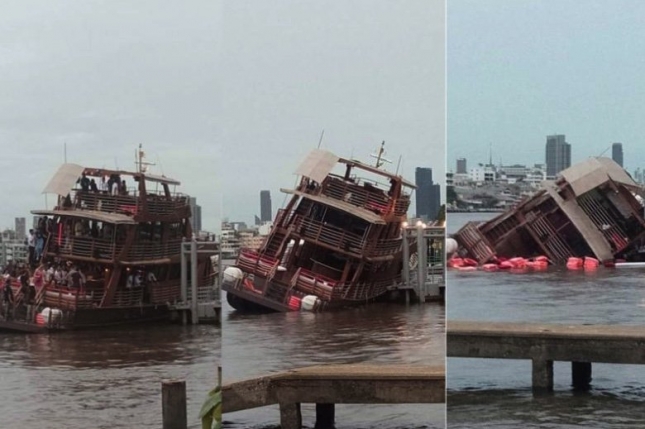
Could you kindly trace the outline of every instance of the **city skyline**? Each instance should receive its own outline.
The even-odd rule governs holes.
[[[645,166],[645,154],[628,150],[640,146],[645,127],[639,117],[643,102],[640,91],[643,86],[641,74],[641,58],[633,52],[638,52],[645,32],[638,18],[645,10],[645,4],[633,1],[595,2],[593,7],[581,8],[578,2],[569,0],[558,2],[516,2],[505,0],[478,1],[456,0],[448,3],[447,45],[448,71],[448,159],[452,167],[456,158],[463,157],[486,160],[492,143],[494,162],[510,160],[520,163],[530,163],[544,158],[544,135],[565,134],[568,142],[575,146],[570,163],[574,164],[591,156],[611,156],[611,143],[619,141],[631,156],[625,158],[625,168],[630,172]]]

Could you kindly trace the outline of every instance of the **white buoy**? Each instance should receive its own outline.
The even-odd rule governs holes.
[[[243,277],[243,272],[239,268],[233,267],[228,267],[224,270],[223,275],[223,280],[227,282],[234,282],[242,279]]]
[[[301,299],[301,310],[306,311],[313,311],[316,305],[319,301],[318,297],[317,297],[313,295],[307,295]]]
[[[447,256],[448,255],[450,255],[454,253],[458,250],[458,244],[456,240],[452,238],[447,238],[445,243]]]

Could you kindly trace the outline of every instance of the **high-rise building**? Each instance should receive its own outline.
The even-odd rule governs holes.
[[[416,216],[428,220],[432,220],[436,219],[440,208],[440,184],[434,184],[432,178],[432,169],[430,168],[417,167],[415,174],[415,183],[417,187],[416,194]]]
[[[556,176],[561,171],[571,166],[571,145],[565,141],[565,135],[553,135],[547,136],[546,149],[546,156],[547,176],[552,177]]]
[[[457,169],[456,173],[459,174],[467,174],[467,165],[466,158],[458,158],[457,161]]]
[[[622,167],[623,167],[623,154],[622,143],[612,143],[612,157],[613,161],[614,161]]]
[[[260,193],[260,220],[263,222],[272,221],[272,215],[271,198],[269,190],[262,190]]]
[[[16,217],[15,220],[15,225],[16,239],[21,241],[25,239],[26,237],[26,218],[24,217]]]
[[[190,197],[189,202],[191,213],[191,217],[190,219],[192,231],[196,234],[202,230],[201,206],[197,205],[195,197]]]

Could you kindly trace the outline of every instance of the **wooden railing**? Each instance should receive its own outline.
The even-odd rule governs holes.
[[[381,215],[386,215],[390,210],[390,198],[385,195],[383,191],[377,188],[370,190],[364,187],[349,183],[337,178],[328,177],[323,184],[322,193],[327,196],[335,199],[347,202],[353,205],[367,209]]]
[[[158,241],[135,241],[131,248],[127,252],[126,259],[130,261],[139,261],[160,259],[169,258],[175,256],[180,255],[181,251],[181,246],[182,240],[180,238],[169,240],[163,244]]]
[[[295,232],[303,237],[357,254],[361,254],[365,243],[362,236],[347,231],[341,228],[310,219],[300,215],[296,215],[294,222]]]
[[[44,306],[65,309],[91,308],[99,306],[103,293],[100,291],[95,291],[75,290],[50,285],[45,287],[43,302]]]
[[[75,198],[75,208],[79,209],[94,210],[109,213],[118,213],[132,215],[138,214],[141,209],[141,204],[140,197],[134,193],[131,195],[114,195],[106,193],[87,191],[88,192],[77,191]],[[188,197],[182,194],[175,194],[168,200],[165,196],[149,193],[146,200],[149,214],[157,216],[167,216],[179,213],[184,213],[180,210],[187,210],[188,204]]]
[[[280,262],[278,259],[266,256],[260,256],[260,254],[253,250],[249,249],[241,249],[237,261],[237,265],[244,269],[247,272],[259,275],[265,277],[272,277],[275,273],[275,271]]]
[[[307,294],[313,294],[325,301],[339,300],[358,301],[362,301],[374,298],[386,292],[389,287],[400,281],[400,277],[392,279],[358,283],[340,283],[334,280],[302,268],[298,268],[291,281],[291,286],[300,291]]]
[[[113,260],[115,256],[121,251],[123,244],[118,244],[109,239],[105,239],[83,236],[79,236],[71,235],[67,237],[59,237],[56,233],[50,236],[48,247],[48,251],[64,256],[77,256],[107,260]]]

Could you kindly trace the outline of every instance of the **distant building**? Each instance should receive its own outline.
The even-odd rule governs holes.
[[[458,158],[457,161],[457,169],[456,173],[459,174],[467,174],[467,163],[466,158]]]
[[[16,217],[15,220],[15,225],[16,239],[21,241],[25,239],[26,237],[26,218],[24,217]]]
[[[189,197],[189,203],[191,212],[191,216],[190,220],[192,229],[195,234],[202,230],[201,206],[197,205],[195,197]]]
[[[417,216],[426,220],[435,220],[439,212],[440,204],[440,184],[434,184],[432,178],[432,168],[427,168],[417,167],[415,175],[415,183],[417,187],[416,194],[416,211]]]
[[[270,191],[266,190],[262,190],[260,193],[260,208],[261,210],[260,215],[260,219],[262,222],[271,221],[272,219],[272,213],[271,200]]]
[[[561,171],[571,166],[571,145],[565,141],[565,135],[553,135],[547,136],[546,149],[546,155],[547,177],[554,177]]]
[[[20,240],[17,237],[16,231],[8,229],[0,233],[0,265],[4,267],[9,261],[22,262],[26,262],[28,258],[28,247],[24,240],[24,238]]]
[[[623,167],[623,154],[622,143],[613,143],[612,146],[612,160],[622,167]]]

